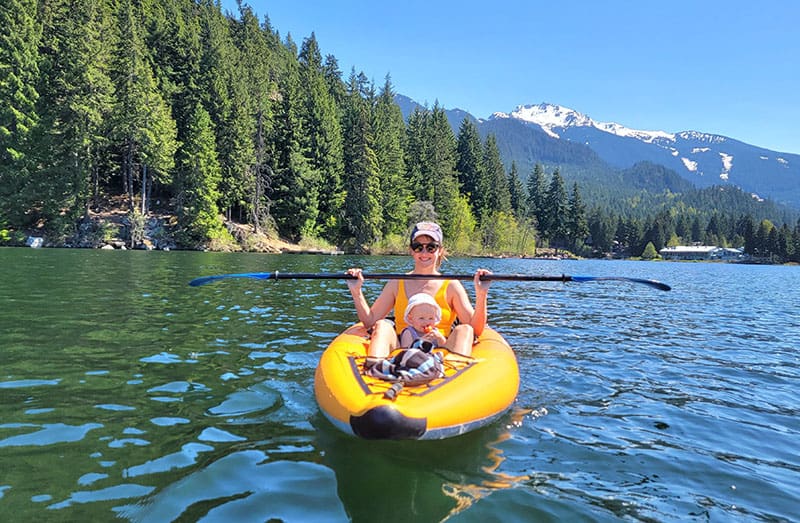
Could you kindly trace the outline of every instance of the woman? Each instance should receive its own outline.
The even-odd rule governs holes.
[[[350,268],[347,273],[358,277],[347,281],[359,319],[371,333],[371,339],[368,356],[383,358],[399,346],[398,335],[406,326],[404,315],[409,296],[422,292],[434,297],[442,312],[442,318],[438,328],[446,340],[443,346],[452,352],[470,356],[475,338],[481,334],[487,322],[487,298],[490,281],[481,281],[479,277],[490,272],[485,269],[477,269],[474,279],[476,298],[475,309],[471,304],[468,295],[460,282],[453,280],[389,280],[371,308],[362,293],[363,279],[361,268]],[[411,233],[409,251],[414,260],[414,268],[409,274],[438,275],[440,266],[445,256],[442,231],[438,224],[431,222],[421,222],[416,224]],[[396,325],[385,318],[393,308],[396,321]],[[457,317],[460,323],[449,331]]]

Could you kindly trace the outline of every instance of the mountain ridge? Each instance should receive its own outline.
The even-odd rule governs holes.
[[[473,118],[482,137],[494,132],[503,159],[508,167],[513,160],[524,174],[537,163],[577,166],[582,169],[595,169],[599,174],[611,170],[627,169],[640,162],[648,162],[669,168],[699,188],[721,185],[732,185],[759,198],[768,198],[800,210],[800,155],[775,151],[746,143],[731,137],[694,130],[687,130],[674,133],[658,130],[638,130],[613,122],[600,122],[583,113],[552,103],[518,105],[512,112],[494,112],[488,119],[479,119],[461,109],[445,110],[452,128],[456,134],[463,118]],[[426,109],[407,97],[398,94],[396,100],[406,118],[416,107]]]

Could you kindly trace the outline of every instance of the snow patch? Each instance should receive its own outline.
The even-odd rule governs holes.
[[[691,152],[694,154],[700,153],[702,152],[706,152],[710,151],[710,148],[708,147],[694,147]]]
[[[780,163],[786,166],[790,165],[789,164],[789,162],[783,158],[779,157],[778,156],[777,161]]]
[[[760,156],[759,158],[762,160],[767,160],[770,159],[766,156]]]
[[[688,171],[695,172],[697,171],[698,162],[693,161],[686,158],[681,158],[681,160]]]
[[[724,171],[728,172],[731,170],[733,161],[733,157],[732,155],[721,152],[717,154],[719,154],[721,158],[724,170]]]
[[[720,157],[722,162],[723,170],[720,174],[720,178],[725,181],[729,180],[729,175],[732,168],[733,160],[733,156],[727,153],[719,152]]]
[[[675,157],[679,156],[679,151],[673,148],[671,148],[671,155]]]

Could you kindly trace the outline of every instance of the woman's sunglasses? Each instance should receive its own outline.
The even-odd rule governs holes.
[[[424,249],[428,253],[434,253],[439,249],[440,245],[437,243],[411,243],[411,249],[416,253],[421,253]]]

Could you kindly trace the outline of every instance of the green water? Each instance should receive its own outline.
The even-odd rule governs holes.
[[[796,383],[800,375],[797,353],[800,270],[795,267],[760,267],[711,264],[453,259],[446,272],[471,272],[483,265],[497,272],[657,278],[674,286],[669,293],[626,283],[494,283],[490,293],[490,322],[516,348],[522,381],[515,409],[497,423],[468,435],[437,442],[366,442],[340,434],[320,414],[313,396],[313,372],[323,348],[356,317],[345,283],[338,280],[286,281],[228,280],[193,289],[186,284],[193,278],[210,274],[253,271],[340,272],[356,264],[376,273],[407,270],[408,258],[68,250],[0,249],[0,521],[270,521],[415,521],[734,520],[792,521],[800,504]],[[374,299],[383,282],[367,281],[364,291]]]

